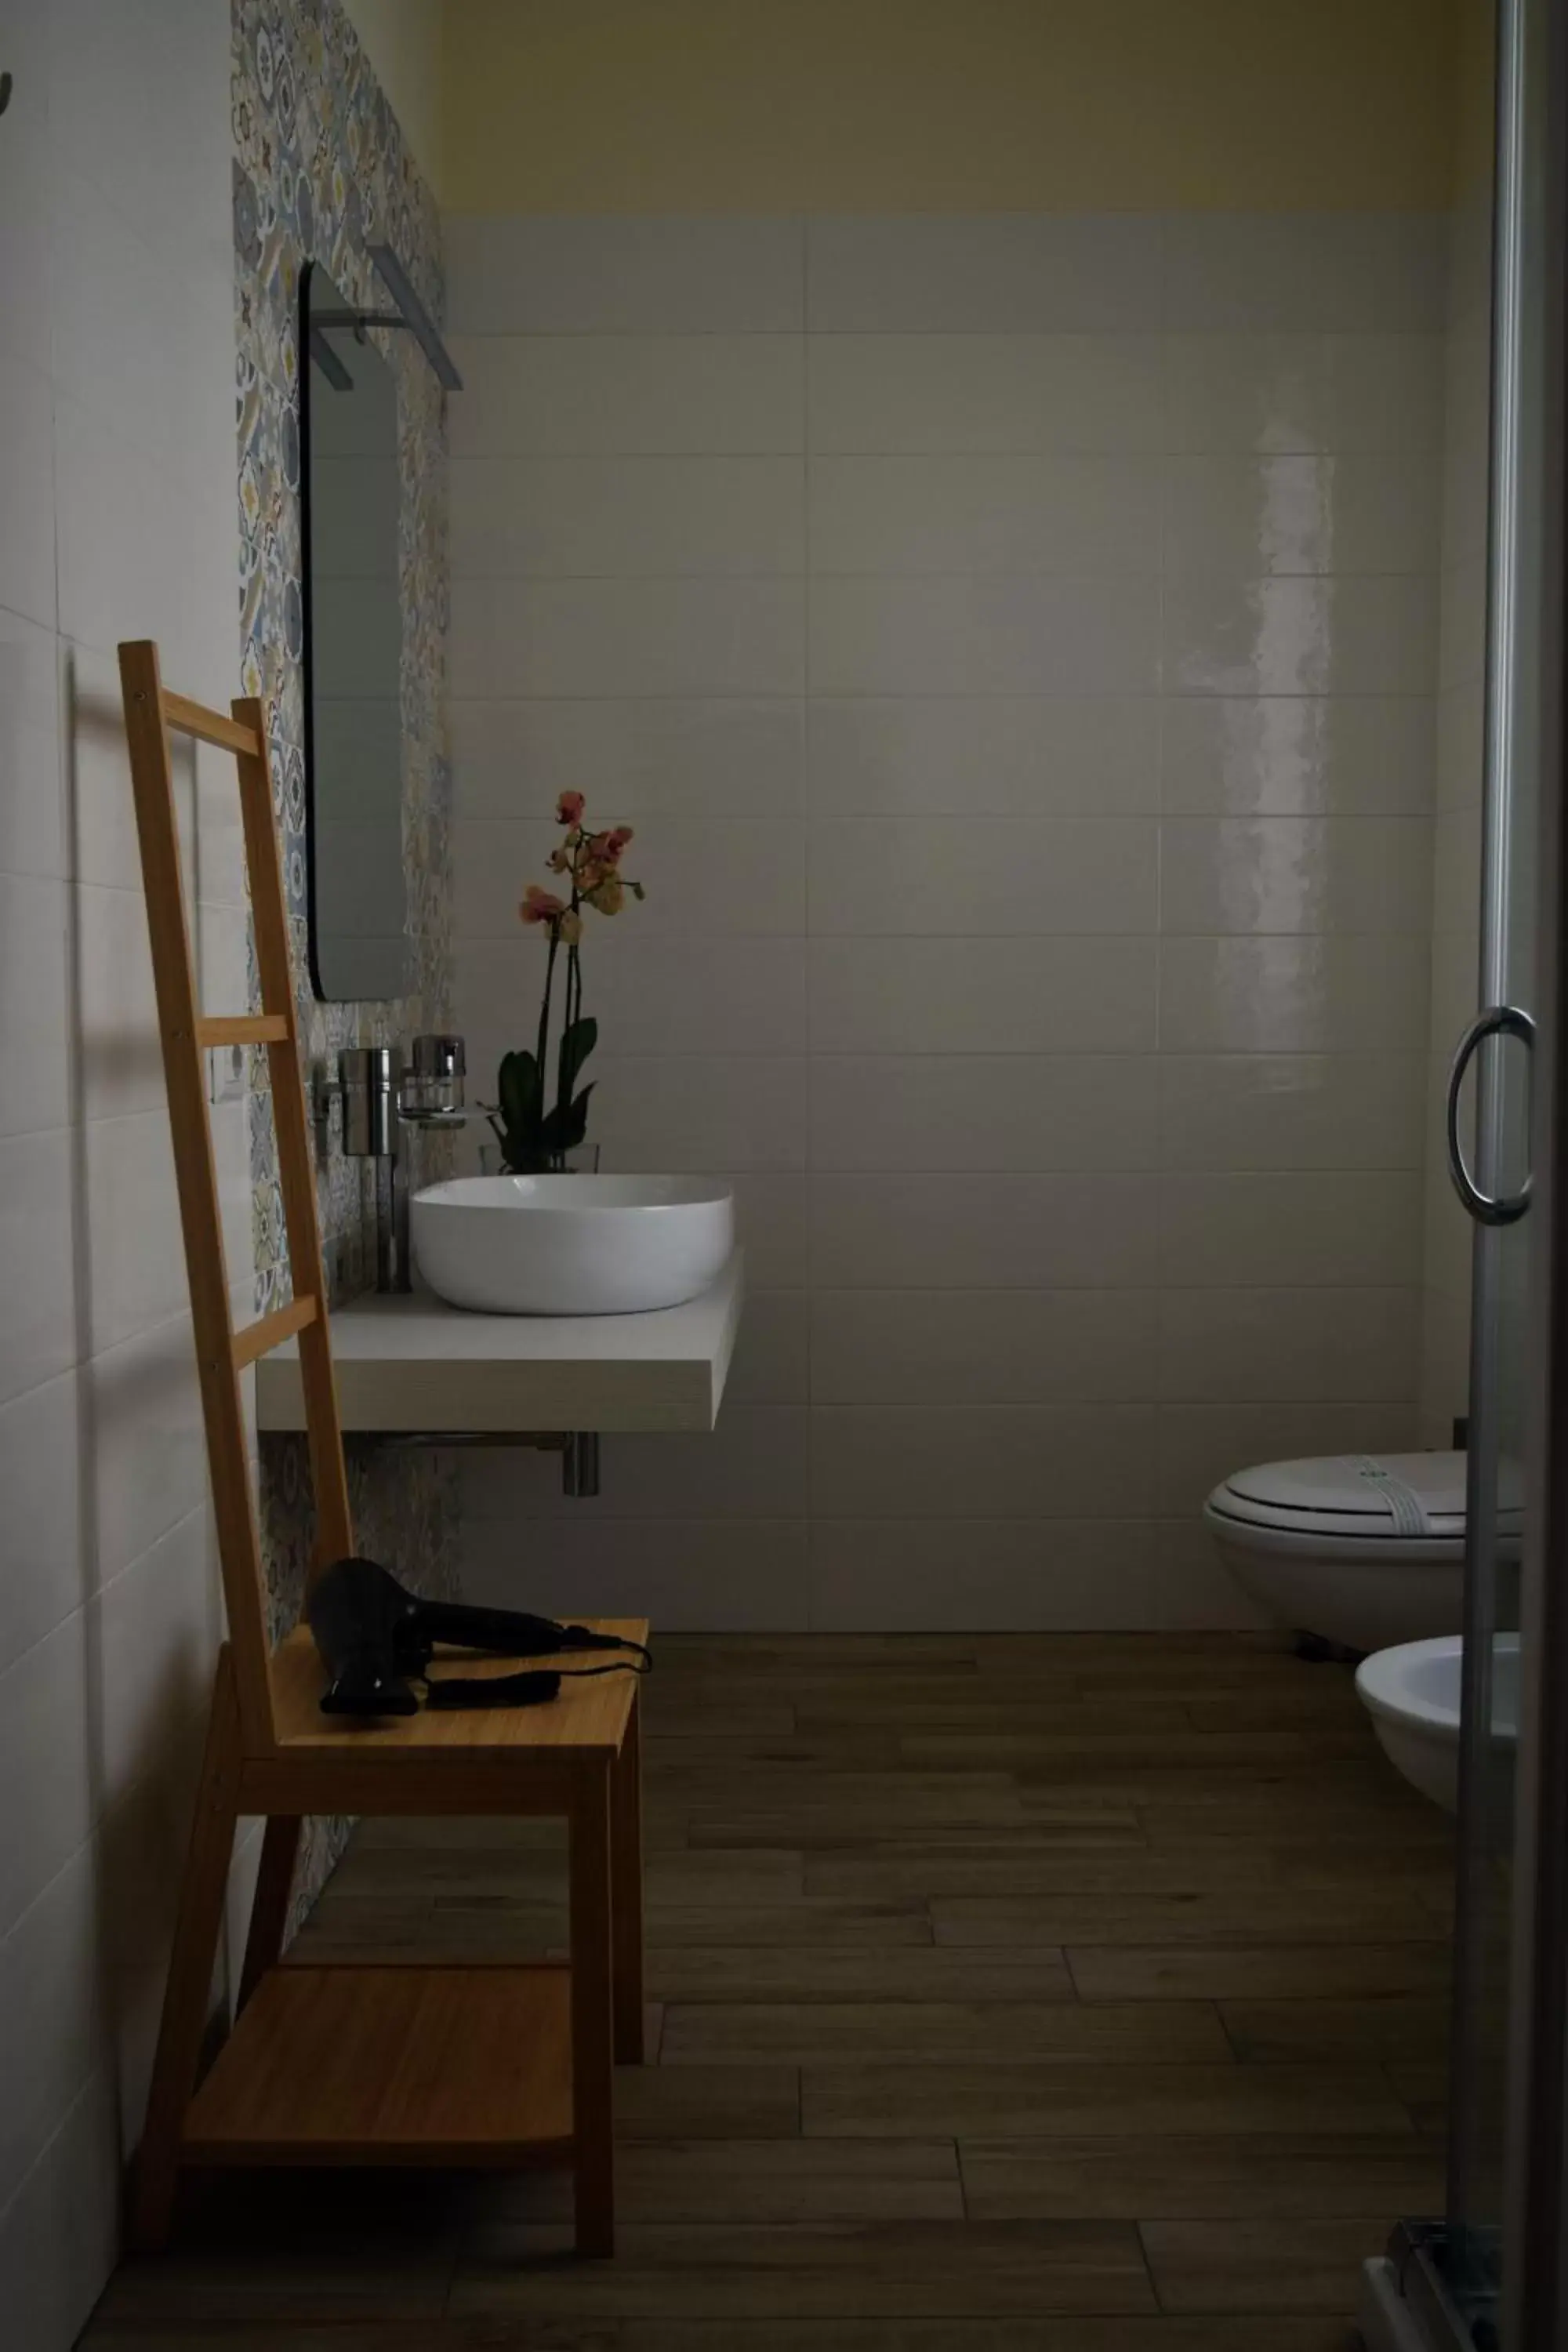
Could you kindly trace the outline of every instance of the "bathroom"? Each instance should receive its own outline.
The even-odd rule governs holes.
[[[1551,1756],[1568,1673],[1543,1563],[1554,1526],[1549,1052],[1477,1039],[1449,1166],[1455,1046],[1482,1007],[1527,1007],[1551,1039],[1554,515],[1531,371],[1562,226],[1542,127],[1562,65],[1539,0],[0,0],[0,2305],[22,2350],[327,2343],[1412,2352],[1560,2346]],[[647,2019],[615,2073],[615,2256],[567,2260],[573,2200],[558,2170],[191,2167],[167,2244],[138,2244],[135,2161],[174,1971],[227,1625],[118,646],[152,641],[167,688],[259,705],[292,974],[288,1034],[202,1067],[234,1326],[289,1312],[302,1264],[269,1076],[298,1058],[354,1549],[434,1601],[652,1626],[642,1751]],[[731,1199],[740,1255],[710,1291],[604,1318],[432,1310],[437,1212],[410,1194],[496,1175],[518,1123],[501,1077],[533,1044],[557,919],[520,919],[528,890],[559,890],[563,795],[627,886],[583,908],[591,1096],[556,1190],[559,1276],[574,1187],[668,1179],[695,1213]],[[367,1796],[246,1810],[195,1974],[215,2084],[258,1915],[282,1957],[270,1979],[576,1951],[552,1821],[378,1813]],[[178,737],[171,778],[203,1014],[276,1003],[252,925],[235,762],[224,742]],[[239,1383],[267,1642],[297,1625],[321,1538],[305,1328]],[[333,370],[380,392],[374,446],[334,441]],[[1436,1636],[1435,1700],[1353,1661]]]

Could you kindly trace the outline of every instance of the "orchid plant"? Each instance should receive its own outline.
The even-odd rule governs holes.
[[[574,791],[561,793],[555,813],[565,836],[547,859],[548,869],[563,878],[561,891],[530,883],[518,910],[524,926],[542,929],[547,940],[546,965],[535,1049],[507,1053],[498,1074],[499,1103],[485,1107],[509,1172],[528,1173],[563,1168],[566,1154],[584,1141],[592,1083],[578,1091],[578,1080],[597,1040],[597,1022],[583,1013],[582,945],[585,908],[613,918],[630,898],[644,899],[644,886],[623,876],[620,860],[634,834],[626,825],[593,833],[584,824],[585,795]],[[552,1099],[549,1067],[553,991],[563,950],[564,972],[561,1023]]]

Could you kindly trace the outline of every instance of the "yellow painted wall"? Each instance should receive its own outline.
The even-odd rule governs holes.
[[[1452,167],[1458,0],[446,0],[444,200],[456,210],[552,212],[1425,207],[1447,202]]]
[[[421,172],[437,198],[443,197],[443,0],[344,0],[345,11],[353,22]]]
[[[1461,195],[1491,182],[1495,123],[1495,64],[1496,22],[1493,0],[1459,0],[1457,22],[1455,166],[1455,193]]]

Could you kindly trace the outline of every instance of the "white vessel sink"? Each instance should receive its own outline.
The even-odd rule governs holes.
[[[410,1203],[411,1239],[416,1263],[430,1288],[452,1306],[488,1313],[540,1316],[609,1315],[668,1308],[700,1296],[719,1277],[734,1246],[733,1195],[727,1184],[700,1176],[562,1174],[460,1177],[415,1193]]]

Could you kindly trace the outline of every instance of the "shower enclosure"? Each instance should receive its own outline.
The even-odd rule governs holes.
[[[1568,1445],[1552,1442],[1568,1415],[1568,1324],[1561,1256],[1564,1234],[1563,948],[1563,393],[1565,32],[1561,0],[1500,0],[1497,51],[1486,759],[1479,1010],[1458,1045],[1447,1107],[1451,1175],[1474,1223],[1466,1613],[1447,2214],[1400,2225],[1385,2268],[1369,2269],[1366,2335],[1377,2352],[1560,2352],[1568,2340]],[[1517,1503],[1525,1504],[1521,1559]]]

